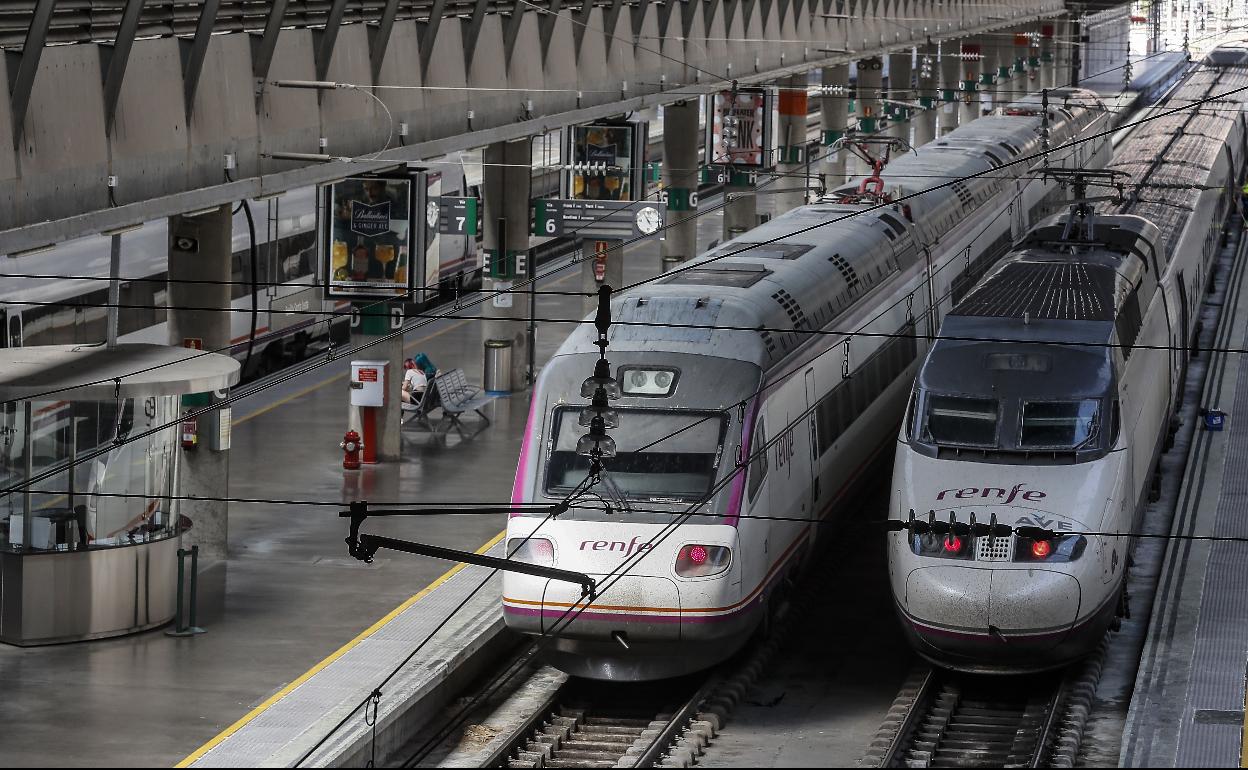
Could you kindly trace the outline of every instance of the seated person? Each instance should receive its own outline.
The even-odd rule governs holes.
[[[405,371],[402,387],[402,401],[416,406],[420,405],[428,385],[428,378],[424,370],[411,359],[407,359],[404,363]]]

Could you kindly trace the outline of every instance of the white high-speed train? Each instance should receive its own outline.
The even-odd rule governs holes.
[[[1014,673],[1059,667],[1095,650],[1121,607],[1130,549],[1160,458],[1174,429],[1199,303],[1229,213],[1234,212],[1245,165],[1245,122],[1240,96],[1233,95],[1208,107],[1159,119],[1121,145],[1113,167],[1128,174],[1130,197],[1094,218],[1091,230],[1064,214],[1041,224],[951,312],[919,373],[896,450],[891,510],[893,518],[1005,524],[1057,532],[1053,539],[903,531],[889,534],[890,586],[902,623],[915,650],[938,665],[964,671]],[[1248,85],[1248,69],[1216,51],[1157,108],[1176,107]]]
[[[507,626],[528,634],[553,633],[552,661],[569,673],[602,679],[651,680],[707,667],[732,654],[750,635],[811,549],[819,519],[834,514],[863,469],[887,444],[899,422],[922,343],[906,333],[918,328],[925,334],[1033,222],[1051,211],[1059,189],[1032,176],[1032,162],[1002,165],[1040,150],[1041,101],[1035,97],[1010,105],[1003,115],[982,118],[888,165],[883,186],[895,196],[926,190],[946,181],[989,172],[873,211],[850,189],[785,214],[695,260],[684,269],[612,300],[615,321],[647,324],[613,326],[608,353],[623,396],[611,405],[619,414],[616,455],[606,460],[602,484],[554,521],[524,514],[510,518],[507,544],[516,559],[587,573],[606,586],[587,608],[575,585],[512,573],[503,576],[503,606]],[[587,476],[588,462],[574,450],[581,433],[582,383],[593,371],[597,354],[592,327],[584,324],[567,339],[543,371],[535,389],[512,495],[515,504],[553,503],[567,496]],[[1091,92],[1067,90],[1051,93],[1050,117],[1052,146],[1101,130],[1108,116]],[[1109,159],[1108,141],[1096,140],[1051,155],[1050,165],[1101,167]],[[661,534],[677,513],[708,497],[696,516],[663,538]],[[897,337],[809,334],[821,330],[904,333]],[[740,458],[751,458],[747,472],[736,472]]]

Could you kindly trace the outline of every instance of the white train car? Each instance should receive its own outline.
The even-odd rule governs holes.
[[[507,543],[517,559],[588,573],[607,588],[586,608],[575,586],[511,573],[503,578],[504,617],[509,627],[530,634],[553,634],[552,662],[572,674],[615,680],[655,679],[704,668],[732,654],[757,627],[811,549],[821,520],[836,514],[865,466],[886,446],[900,420],[916,363],[925,346],[911,332],[932,332],[942,313],[1009,249],[1012,239],[1053,206],[1056,187],[1034,179],[1033,162],[1003,165],[1039,151],[1039,97],[1012,104],[1004,115],[983,118],[888,165],[884,185],[897,197],[982,173],[884,208],[870,211],[848,189],[781,216],[695,260],[684,269],[614,299],[609,358],[624,395],[612,405],[620,414],[616,456],[607,460],[602,484],[555,521],[527,515],[510,518]],[[575,330],[544,369],[535,389],[513,491],[514,504],[553,503],[567,496],[586,475],[589,463],[575,452],[585,400],[579,393],[598,356],[591,327]],[[1054,146],[1101,130],[1107,117],[1098,99],[1086,91],[1055,92],[1049,115]],[[1109,159],[1107,138],[1051,154],[1050,164],[1100,166]],[[692,504],[700,503],[697,516],[665,536],[665,526]],[[840,336],[843,329],[897,336]],[[752,458],[747,472],[735,472],[742,458]]]
[[[317,263],[315,188],[306,186],[265,201],[252,201],[256,285],[252,285],[253,232],[244,211],[236,206],[232,224],[230,354],[242,361],[250,359],[244,379],[263,376],[322,349],[330,340],[346,340],[350,303],[324,298]],[[90,236],[59,244],[54,250],[5,259],[5,276],[0,277],[0,314],[4,331],[0,345],[95,344],[105,341],[111,240],[105,236]],[[167,263],[169,250],[167,221],[161,218],[121,236],[119,336],[121,341],[169,344],[166,320]],[[433,234],[430,241],[428,270],[421,280],[427,287],[457,281],[479,267],[473,238]],[[456,155],[428,175],[429,195],[463,195],[472,181]],[[255,339],[252,343],[252,307],[256,310]]]
[[[915,650],[938,665],[965,671],[1015,673],[1060,667],[1095,650],[1121,608],[1130,549],[1159,461],[1173,431],[1201,295],[1244,176],[1245,138],[1241,98],[1233,95],[1208,108],[1161,118],[1122,144],[1112,167],[1129,174],[1131,195],[1086,229],[1065,215],[1040,225],[950,314],[919,373],[896,450],[891,512],[894,517],[1000,523],[1055,531],[1054,539],[900,532],[889,535],[889,577],[899,616]],[[1162,108],[1181,106],[1247,85],[1248,68],[1219,64],[1215,54],[1176,89]]]

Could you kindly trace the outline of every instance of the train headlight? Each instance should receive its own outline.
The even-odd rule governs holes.
[[[1085,552],[1087,541],[1083,535],[1062,535],[1049,539],[1036,539],[1016,537],[1014,561],[1022,562],[1065,563],[1077,560]]]
[[[675,571],[679,577],[706,577],[716,575],[726,571],[730,567],[731,557],[731,549],[724,546],[689,544],[681,547],[676,560]]]
[[[510,538],[507,543],[507,552],[512,560],[545,566],[553,566],[555,562],[553,541],[545,538],[533,537],[526,538]]]
[[[920,535],[911,535],[910,542],[912,551],[916,555],[941,558],[970,560],[974,558],[974,539],[970,537],[962,537],[955,534],[937,534],[928,532]]]

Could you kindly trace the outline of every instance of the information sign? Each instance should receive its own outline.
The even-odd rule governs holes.
[[[705,157],[710,164],[752,168],[770,168],[773,164],[773,125],[776,97],[771,89],[756,87],[720,91],[707,95],[707,109]]]
[[[438,210],[437,233],[445,235],[468,235],[475,236],[479,234],[479,202],[476,197],[439,196],[437,200]]]
[[[568,235],[583,239],[611,239],[628,240],[656,236],[662,240],[667,208],[663,201],[598,201],[551,199],[539,199],[534,202],[533,235],[555,237]]]

